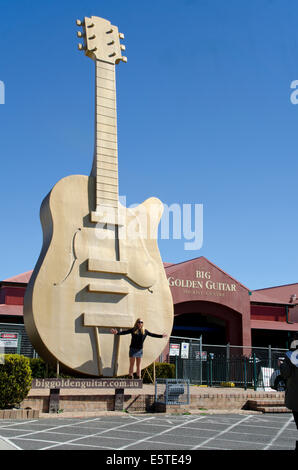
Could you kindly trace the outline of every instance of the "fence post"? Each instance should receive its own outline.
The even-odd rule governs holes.
[[[17,354],[21,354],[21,346],[22,336],[21,332],[18,332],[18,336],[17,349]]]
[[[254,385],[254,391],[258,390],[257,389],[257,384],[256,367],[256,355],[257,354],[253,353],[253,369]]]
[[[210,368],[210,385],[212,388],[213,382],[213,366],[212,362],[213,364],[214,353],[209,353],[210,362],[209,360]]]
[[[210,370],[209,361],[210,363],[209,355],[210,354],[208,354],[206,362],[206,372],[207,376],[206,378],[207,382],[207,386],[210,386],[210,382],[209,378],[210,374],[209,372],[210,372],[209,368]]]
[[[272,352],[271,345],[269,345],[268,348],[268,367],[271,368],[272,368]]]
[[[202,334],[200,337],[200,383],[202,386],[202,376],[203,378],[202,369]]]
[[[244,389],[247,390],[247,362],[246,364],[247,359],[248,358],[244,357]]]
[[[226,348],[226,382],[229,382],[230,378],[230,343],[227,343]]]

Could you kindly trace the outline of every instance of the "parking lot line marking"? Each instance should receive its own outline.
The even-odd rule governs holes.
[[[163,441],[150,441],[150,445],[151,443],[158,444],[165,444],[171,446],[173,446],[173,450],[175,450],[177,448],[177,444],[178,445],[189,448],[192,446],[190,445],[184,444],[179,442],[179,444],[177,443],[171,443]],[[119,448],[118,450],[120,450]]]
[[[106,429],[98,432],[91,435],[85,436],[85,438],[89,438],[94,437],[101,436],[101,435],[110,431],[117,430],[126,426],[134,425],[136,424],[133,420],[132,422],[119,425],[113,428]],[[80,437],[61,443],[58,444],[61,445],[71,444],[79,440],[85,439],[83,438],[80,436]],[[144,421],[154,419],[154,417],[150,417],[139,421],[139,423],[143,422]],[[57,444],[54,444],[56,445],[46,447],[39,450],[46,450],[53,447],[57,446]]]
[[[150,439],[151,438],[155,438],[166,433],[178,428],[185,426],[186,422],[184,420],[183,422],[170,428],[153,435],[154,436],[149,436],[147,437],[134,442],[133,444],[129,444],[119,448],[118,450],[123,450],[131,446],[132,445],[136,445],[140,443],[144,442]],[[205,418],[205,416],[201,416],[197,418],[192,420],[191,423],[192,423]]]
[[[86,422],[94,421],[99,420],[99,418],[95,418],[95,419],[80,421],[82,422],[72,423],[74,424],[69,423],[62,425],[51,427],[43,430],[39,430],[31,432],[28,432],[24,434],[18,436],[18,438],[29,436],[39,433],[48,432],[54,430],[60,429],[64,427],[74,426],[82,424]]]
[[[218,433],[214,436],[204,441],[200,444],[192,448],[192,450],[198,449],[199,448],[213,440],[224,434],[232,429],[241,423],[249,419],[252,415],[248,415],[248,416],[233,424],[224,430]]]
[[[1,429],[2,429],[13,426],[17,426],[25,424],[27,424],[37,421],[37,418],[36,420],[32,420],[28,421],[27,420],[23,422],[15,423],[6,424],[6,425],[4,424],[0,425],[0,431],[1,433]]]
[[[1,436],[0,443],[0,450],[4,450],[3,446],[1,446],[1,441],[5,442],[3,443],[8,445],[7,446],[7,448],[4,444],[5,450],[22,450],[22,449],[8,439],[4,437]],[[13,449],[10,448],[13,447]]]
[[[265,446],[263,450],[268,450],[273,444],[280,435],[288,426],[292,421],[293,419],[292,415],[291,417],[277,433],[275,437]]]

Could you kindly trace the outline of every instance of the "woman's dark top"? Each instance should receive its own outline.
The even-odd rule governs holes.
[[[298,412],[298,365],[297,360],[298,352],[297,348],[295,351],[291,350],[286,353],[286,356],[283,362],[280,366],[280,370],[282,377],[286,379],[285,404],[288,409]]]
[[[139,350],[143,348],[143,344],[146,338],[146,336],[149,336],[157,338],[161,338],[164,336],[162,335],[156,334],[149,332],[146,328],[145,330],[145,334],[142,334],[140,330],[136,333],[134,333],[135,329],[131,328],[132,329],[125,330],[117,333],[117,335],[125,335],[131,333],[132,338],[131,341],[130,347],[134,349]]]

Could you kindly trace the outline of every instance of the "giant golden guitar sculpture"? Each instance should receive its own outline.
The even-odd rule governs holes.
[[[115,64],[127,60],[120,52],[126,48],[118,41],[124,37],[109,21],[98,17],[87,18],[76,23],[84,30],[78,32],[78,36],[84,38],[84,44],[79,44],[79,48],[95,61],[96,81],[95,151],[91,176],[74,175],[66,177],[58,182],[42,202],[40,214],[43,231],[43,246],[26,292],[24,306],[24,323],[31,341],[38,352],[47,361],[53,363],[58,361],[66,370],[91,376],[118,376],[128,374],[128,354],[130,335],[120,337],[110,334],[110,327],[131,328],[137,317],[142,317],[147,328],[153,332],[170,334],[173,322],[173,303],[157,244],[157,231],[163,208],[162,204],[157,198],[150,198],[134,209],[127,209],[119,203],[118,188],[117,119],[116,110]],[[143,368],[153,362],[164,349],[168,340],[164,338],[159,340],[148,337],[144,347]]]

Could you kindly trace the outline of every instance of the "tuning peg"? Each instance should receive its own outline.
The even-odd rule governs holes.
[[[120,48],[123,52],[124,51],[126,50],[126,46],[122,44],[121,43]]]
[[[77,31],[77,37],[79,37],[80,38],[85,36],[85,34],[80,31]]]
[[[78,45],[78,49],[81,50],[85,50],[86,48],[86,46],[85,48],[83,44],[79,43]]]
[[[83,26],[84,24],[84,20],[82,21],[78,19],[77,18],[76,23],[78,26]]]
[[[126,56],[122,56],[121,60],[126,63],[127,61],[127,57]]]
[[[123,33],[119,33],[119,37],[120,39],[124,39],[124,37],[125,37]]]

